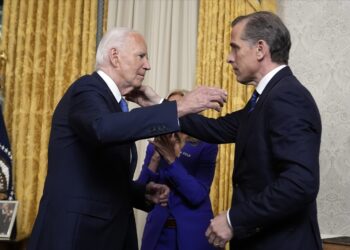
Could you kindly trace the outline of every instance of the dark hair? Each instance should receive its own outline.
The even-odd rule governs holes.
[[[272,61],[276,63],[281,63],[288,64],[289,52],[291,47],[291,43],[290,34],[287,28],[283,23],[281,19],[276,15],[270,12],[265,11],[261,11],[238,17],[232,21],[231,26],[233,27],[237,24],[243,21],[247,21],[246,22],[243,33],[241,39],[249,41],[252,43],[256,43],[260,40],[264,40],[268,44],[270,51]]]

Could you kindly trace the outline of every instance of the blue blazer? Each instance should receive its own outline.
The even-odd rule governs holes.
[[[272,78],[264,90],[252,112],[248,113],[248,107],[216,119],[210,119],[196,115],[191,115],[181,119],[181,127],[184,132],[198,138],[214,143],[236,143],[235,152],[234,174],[232,180],[234,191],[231,207],[229,214],[234,232],[234,236],[230,243],[231,247],[236,250],[246,249],[252,250],[256,249],[267,250],[275,249],[292,250],[302,249],[307,250],[322,249],[317,218],[316,199],[319,188],[319,154],[321,134],[321,123],[319,111],[311,95],[294,76],[289,67],[285,67]]]
[[[181,155],[177,158],[173,164],[169,165],[161,158],[157,173],[150,171],[148,167],[151,158],[154,152],[154,146],[150,144],[147,149],[145,160],[139,177],[138,182],[144,184],[150,181],[167,184],[171,188],[171,192],[169,196],[168,207],[163,207],[157,204],[152,211],[148,214],[143,234],[141,250],[152,250],[156,246],[164,224],[168,217],[172,217],[176,219],[177,229],[176,227],[178,250],[205,250],[214,249],[208,242],[205,236],[205,232],[213,216],[209,195],[211,183],[214,177],[216,158],[219,146],[198,141],[195,143],[187,142],[181,151]],[[169,242],[168,244],[172,245],[176,242]]]
[[[145,189],[144,185],[133,183],[132,178],[134,169],[130,164],[130,150],[135,140],[172,132],[178,130],[177,110],[175,102],[168,102],[150,107],[135,109],[127,113],[122,113],[118,103],[106,84],[96,72],[82,77],[72,84],[57,106],[53,115],[51,132],[48,153],[48,171],[39,210],[27,250],[66,250],[75,249],[94,250],[98,249],[109,250],[121,249],[130,250],[138,250],[133,208],[148,209],[144,199]]]

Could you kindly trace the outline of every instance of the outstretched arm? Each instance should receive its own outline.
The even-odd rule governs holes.
[[[209,109],[213,109],[219,112],[227,99],[227,94],[225,90],[217,88],[211,87],[201,86],[187,93],[182,99],[177,101],[177,105],[178,117],[193,113],[198,113],[204,110]],[[144,85],[137,89],[136,89],[129,93],[126,97],[127,100],[134,102],[143,107],[155,105],[160,104],[163,99],[149,86]]]

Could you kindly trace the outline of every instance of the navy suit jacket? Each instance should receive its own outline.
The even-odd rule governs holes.
[[[148,167],[152,156],[154,152],[154,146],[150,144],[147,149],[145,160],[138,182],[144,184],[150,181],[167,184],[171,189],[167,208],[156,204],[152,211],[148,214],[144,231],[141,248],[143,250],[150,250],[155,249],[167,218],[172,216],[176,221],[176,232],[177,238],[167,243],[171,246],[177,244],[179,250],[212,250],[214,249],[208,242],[205,236],[205,232],[208,227],[213,215],[209,194],[212,181],[214,176],[216,159],[219,146],[199,141],[194,143],[187,142],[181,150],[180,156],[170,166],[161,158],[157,173],[153,173]]]
[[[285,67],[272,78],[264,90],[252,112],[248,113],[249,106],[217,119],[208,119],[195,114],[180,119],[182,131],[195,137],[214,143],[236,143],[235,152],[234,172],[232,180],[234,191],[231,207],[229,214],[234,232],[234,236],[230,243],[232,248],[236,250],[247,249],[259,249],[270,250],[275,249],[292,250],[303,249],[307,250],[322,249],[317,219],[316,198],[319,188],[319,153],[321,134],[321,122],[319,112],[311,95],[294,76],[289,67]]]
[[[95,250],[99,249],[108,250],[124,249],[131,250],[137,249],[137,239],[133,211],[133,206],[142,209],[148,209],[144,198],[145,186],[137,184],[132,181],[133,169],[130,165],[130,150],[135,140],[167,133],[178,131],[177,111],[175,102],[168,102],[150,107],[135,109],[127,113],[122,112],[118,103],[106,84],[96,72],[80,78],[69,88],[57,106],[53,115],[48,154],[48,172],[38,214],[27,250],[65,250],[74,249]]]

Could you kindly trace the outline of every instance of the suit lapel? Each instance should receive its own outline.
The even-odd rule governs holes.
[[[236,145],[235,160],[235,165],[237,165],[243,152],[249,137],[252,133],[252,130],[257,127],[253,125],[255,125],[259,116],[263,115],[262,110],[265,102],[271,90],[285,77],[292,75],[292,72],[288,66],[279,71],[270,81],[265,88],[259,98],[253,112],[248,113],[249,108],[247,104],[244,108],[244,113],[237,137]]]
[[[112,112],[122,112],[121,108],[118,103],[110,89],[108,87],[104,80],[103,80],[97,72],[95,72],[91,75],[94,76],[100,83],[99,85],[98,83],[98,88],[104,97],[107,102],[109,107]]]
[[[96,71],[92,74],[99,82],[98,87],[105,99],[112,113],[113,112],[122,112],[122,110],[119,104],[111,91],[105,82]],[[131,153],[131,159],[130,166],[129,164],[127,171],[130,179],[131,178],[132,179],[136,168],[138,155],[137,154],[137,150],[135,142],[133,142],[129,144],[125,144],[123,145],[128,146],[129,150],[129,158]]]

